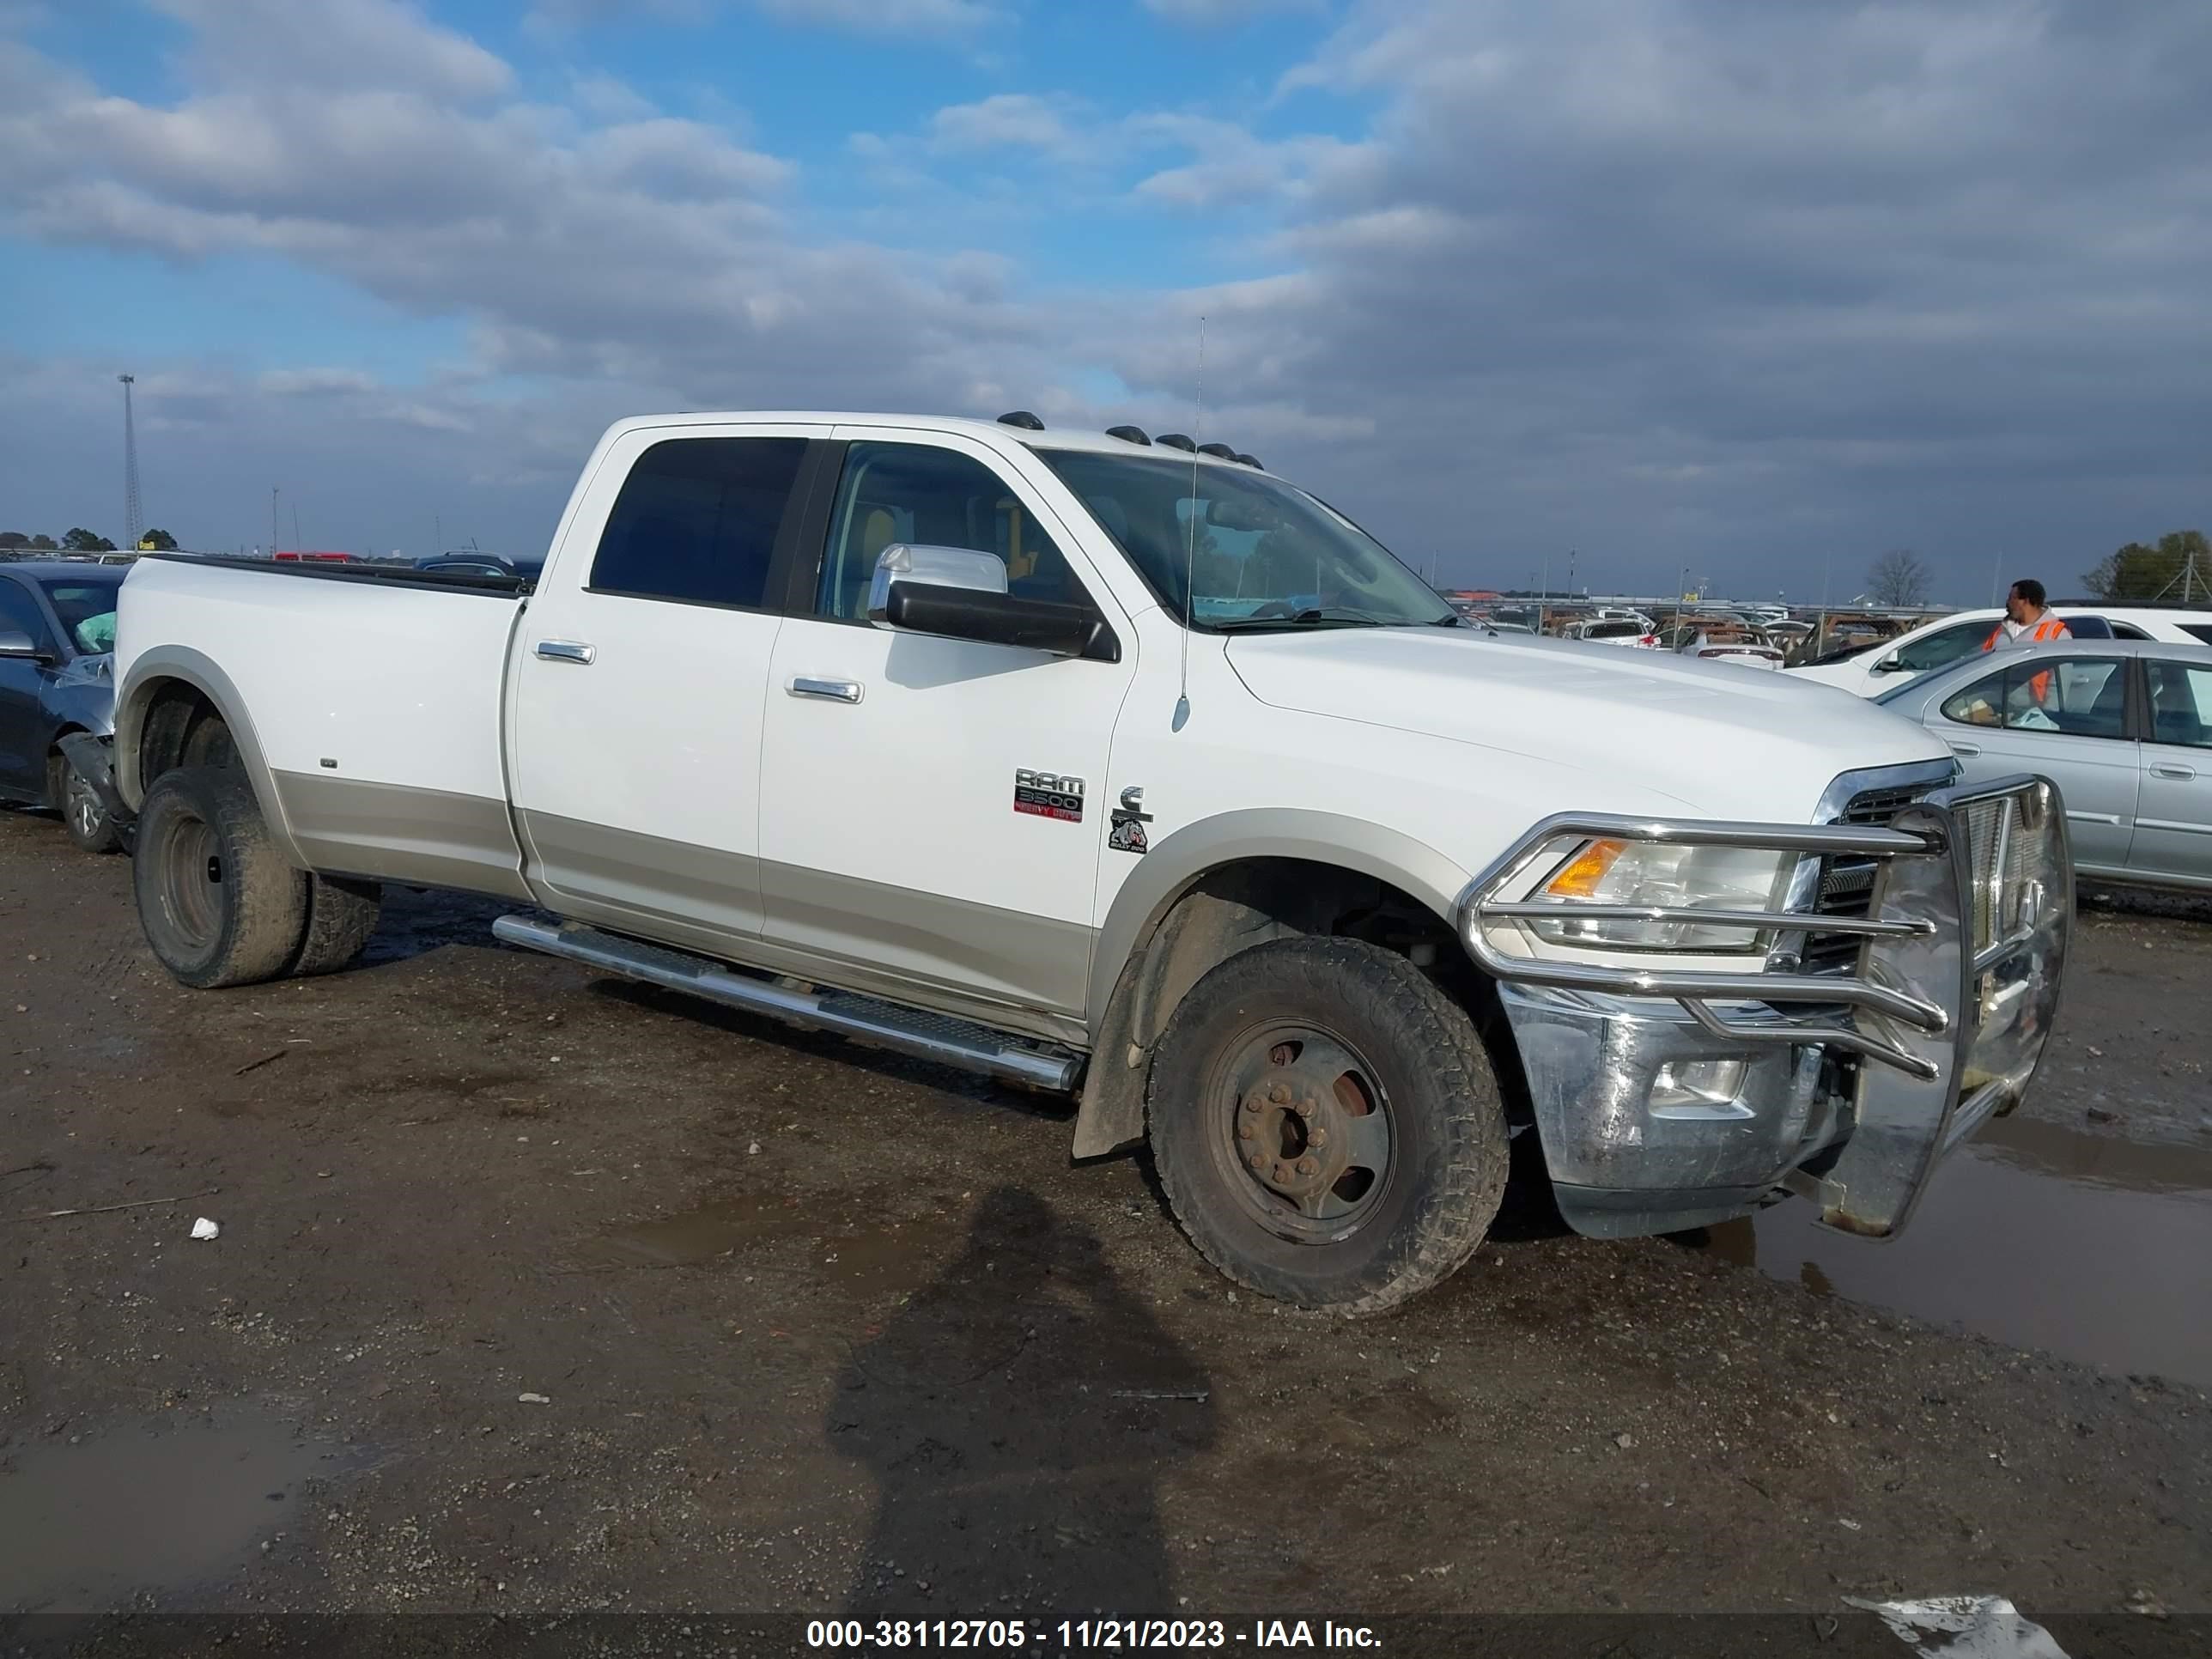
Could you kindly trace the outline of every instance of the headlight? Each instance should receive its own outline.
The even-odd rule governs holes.
[[[1782,906],[1798,855],[1766,849],[1597,839],[1579,842],[1530,894],[1531,900],[1559,902],[1565,912],[1577,905],[1771,912]],[[1735,925],[1568,915],[1530,923],[1539,937],[1553,944],[1714,954],[1763,953],[1771,934]]]

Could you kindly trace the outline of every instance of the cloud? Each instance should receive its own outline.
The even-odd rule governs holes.
[[[650,406],[1034,407],[1052,421],[1188,427],[1203,315],[1208,429],[1313,484],[1417,560],[1439,555],[1446,575],[1514,583],[1569,546],[1599,584],[1664,586],[1687,557],[1717,577],[1808,597],[1830,556],[1841,588],[1884,546],[1921,548],[1960,599],[1979,596],[1993,551],[2062,588],[2112,545],[2203,518],[2202,434],[2212,428],[2212,9],[2193,1],[1985,0],[1776,8],[1743,0],[1559,0],[1541,8],[1449,0],[1364,0],[1280,81],[1261,134],[1218,104],[1159,111],[1143,81],[1005,86],[902,134],[862,135],[804,170],[726,124],[673,119],[629,88],[584,76],[561,106],[534,101],[495,54],[407,5],[331,0],[329,39],[273,0],[167,0],[189,31],[173,101],[130,97],[0,40],[0,213],[54,246],[277,255],[419,314],[467,319],[466,360],[421,387],[359,384],[353,368],[198,362],[146,367],[141,408],[223,503],[252,501],[280,468],[380,524],[402,500],[476,498],[516,525],[548,523],[601,421]],[[35,362],[11,366],[57,413],[21,476],[98,497],[48,517],[85,523],[111,489],[112,379],[80,401]],[[1203,270],[1233,279],[1088,291],[1039,283],[1019,248],[1105,225],[1153,271]],[[824,25],[961,28],[973,5],[806,9]],[[947,182],[1012,155],[1053,170],[998,193]],[[842,167],[841,237],[823,232],[815,185]],[[945,228],[989,213],[1002,231],[978,254]]]
[[[1167,21],[1204,27],[1217,27],[1246,21],[1268,13],[1310,13],[1321,10],[1321,0],[1141,0],[1146,10]]]
[[[754,10],[777,21],[797,27],[815,27],[854,33],[898,36],[963,35],[1006,20],[1004,7],[989,0],[745,0]],[[658,21],[696,23],[709,18],[727,0],[538,0],[532,14],[536,21],[556,30],[602,21],[634,21],[640,11]]]

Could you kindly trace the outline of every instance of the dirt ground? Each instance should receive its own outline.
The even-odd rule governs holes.
[[[1730,1250],[1565,1237],[1527,1193],[1473,1266],[1397,1316],[1361,1323],[1300,1315],[1231,1291],[1176,1234],[1138,1158],[1071,1167],[1064,1107],[496,947],[483,904],[397,892],[366,964],[334,978],[214,994],[177,988],[142,947],[124,859],[76,855],[50,820],[0,813],[0,1614],[55,1608],[540,1614],[586,1610],[909,1618],[1154,1616],[1237,1620],[1443,1613],[1783,1614],[1781,1651],[1896,1651],[1890,1637],[1831,1623],[1848,1596],[2006,1594],[2074,1652],[2191,1651],[2212,1613],[2212,1400],[2188,1382],[2026,1352],[1744,1268]],[[2212,1154],[2212,917],[2203,905],[2088,900],[2055,1053],[2026,1118],[2185,1174]],[[2172,1263],[2185,1303],[2212,1257],[2212,1212],[2193,1191],[2196,1260]]]

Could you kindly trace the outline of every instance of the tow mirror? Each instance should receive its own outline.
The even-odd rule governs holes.
[[[19,630],[0,631],[0,659],[23,659],[44,663],[52,660],[52,654],[34,642],[29,635]]]
[[[872,580],[867,615],[877,628],[1012,646],[1061,655],[1120,660],[1118,641],[1103,620],[1090,606],[1018,597],[1006,592],[1006,566],[992,554],[940,546],[896,544],[883,550]]]

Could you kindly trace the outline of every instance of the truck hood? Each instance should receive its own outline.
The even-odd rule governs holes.
[[[1674,653],[1492,635],[1473,629],[1346,629],[1235,636],[1227,642],[1227,661],[1255,698],[1278,708],[1428,735],[1477,748],[1568,765],[1615,784],[1615,798],[1632,790],[1667,797],[1705,817],[1805,822],[1839,772],[1950,758],[1948,750],[1923,728],[1842,690],[1790,676],[1687,659]],[[1601,807],[1607,793],[1601,787],[1586,804]]]

